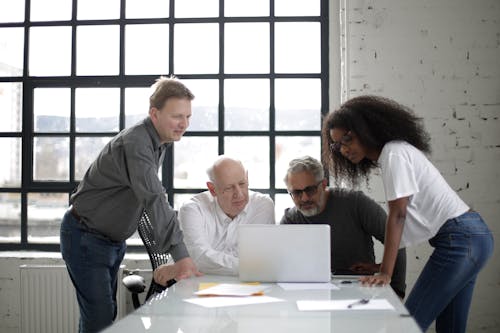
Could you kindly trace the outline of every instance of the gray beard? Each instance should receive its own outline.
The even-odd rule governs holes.
[[[320,213],[319,208],[320,207],[315,207],[311,209],[305,210],[299,208],[298,210],[305,216],[308,217],[316,215]]]
[[[321,213],[321,207],[324,207],[325,202],[327,197],[326,194],[326,192],[323,192],[321,196],[317,205],[313,208],[306,210],[298,208],[297,208],[304,216],[309,217],[317,215]]]

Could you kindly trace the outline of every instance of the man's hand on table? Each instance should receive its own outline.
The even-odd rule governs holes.
[[[189,256],[178,261],[173,264],[165,264],[158,267],[153,273],[153,277],[155,282],[163,286],[166,286],[168,282],[173,279],[177,281],[188,278],[194,276],[199,276],[204,275],[198,271],[193,261]]]

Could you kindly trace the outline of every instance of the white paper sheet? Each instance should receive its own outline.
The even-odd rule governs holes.
[[[238,297],[226,297],[219,296],[215,297],[205,297],[185,299],[184,301],[190,303],[209,308],[222,307],[255,304],[269,303],[276,302],[283,302],[284,300],[272,297],[266,296],[260,296]]]
[[[259,285],[231,284],[218,284],[218,285],[197,291],[193,294],[200,296],[250,296],[260,294],[262,294],[269,286]]]
[[[349,310],[395,310],[393,306],[385,299],[374,299],[370,300],[367,304],[357,304],[349,308],[348,305],[355,303],[359,301],[359,299],[348,299],[346,300],[327,300],[311,301],[301,300],[297,301],[297,306],[300,311],[326,311]]]
[[[328,283],[277,283],[282,289],[287,290],[337,290],[341,289],[337,286],[331,283],[327,282]]]

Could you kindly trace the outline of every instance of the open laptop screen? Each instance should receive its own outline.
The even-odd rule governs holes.
[[[330,241],[330,234],[329,225],[281,225],[247,224],[239,226],[239,238],[238,242],[239,252],[239,277],[241,281],[280,282],[326,282],[331,280]]]

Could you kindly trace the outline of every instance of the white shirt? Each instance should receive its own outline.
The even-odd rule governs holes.
[[[421,151],[404,141],[391,141],[384,146],[379,157],[378,162],[380,167],[387,201],[391,201],[404,197],[409,197],[406,219],[403,231],[400,247],[404,247],[421,243],[435,236],[440,228],[447,220],[461,215],[466,212],[469,208],[448,184],[440,173]]]
[[[270,197],[261,193],[249,191],[249,202],[241,213],[233,219],[229,218],[222,210],[217,202],[216,198],[211,195],[209,190],[196,195],[181,207],[179,211],[179,222],[184,234],[184,241],[191,256],[199,271],[209,274],[228,275],[237,275],[239,266],[238,249],[238,224],[275,224],[274,203]]]

